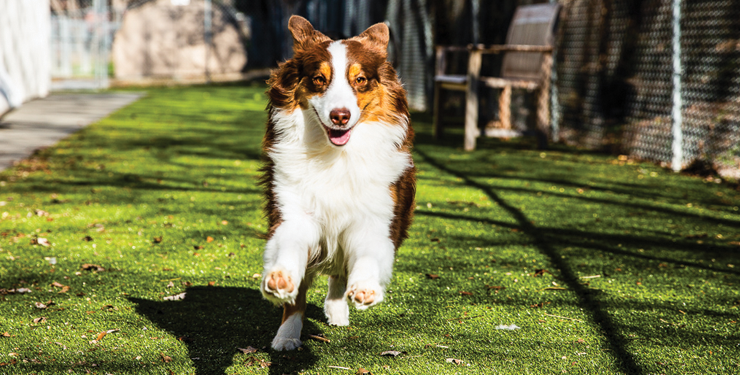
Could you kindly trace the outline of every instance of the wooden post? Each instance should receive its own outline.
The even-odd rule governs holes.
[[[435,140],[441,138],[442,134],[442,125],[439,118],[440,114],[440,96],[441,92],[439,83],[435,79],[434,86],[433,117],[433,137]],[[445,70],[445,49],[441,46],[437,46],[435,52],[436,56],[435,77],[443,75]]]
[[[465,151],[471,151],[475,149],[476,143],[476,139],[480,134],[478,127],[478,86],[482,56],[482,52],[476,48],[470,51],[468,67],[466,95],[465,122],[465,132],[464,147]]]
[[[511,101],[512,87],[509,85],[505,85],[502,90],[499,97],[499,119],[501,123],[501,128],[507,130],[511,130]]]
[[[536,102],[537,110],[536,114],[537,118],[537,126],[538,146],[541,150],[547,147],[550,132],[550,113],[549,109],[550,99],[550,78],[552,63],[552,53],[544,53],[542,57],[542,68],[541,81],[536,93]]]

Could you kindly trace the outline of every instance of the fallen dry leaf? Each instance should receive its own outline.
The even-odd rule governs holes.
[[[58,287],[60,288],[64,286],[64,285],[60,283],[55,281],[56,282],[51,283],[51,286]]]
[[[167,286],[165,287],[170,288],[174,287],[174,284],[171,280],[167,285]]]
[[[426,277],[430,279],[437,279],[441,276],[434,274],[433,274],[429,273],[431,274],[426,274]]]
[[[379,354],[382,356],[391,356],[396,357],[400,355],[405,353],[406,352],[394,351],[396,350],[393,350],[389,351],[385,351]]]
[[[46,247],[50,246],[50,245],[49,241],[45,238],[41,237],[38,237],[31,240],[31,244],[34,245],[38,244]]]
[[[473,295],[473,292],[461,291],[458,292],[462,295],[464,295],[468,296]]]
[[[464,363],[463,361],[458,359],[452,358],[447,358],[446,361],[448,363],[452,363],[456,365],[463,365]]]
[[[495,290],[499,290],[506,289],[505,287],[501,286],[494,286],[486,285],[486,288],[490,290],[491,289]]]
[[[163,362],[167,363],[172,362],[172,358],[163,354],[164,353],[160,353],[161,359],[162,357]]]
[[[93,271],[102,272],[106,269],[101,266],[96,264],[91,264],[85,263],[87,264],[82,264],[81,268],[84,270],[91,271]]]
[[[158,244],[162,242],[163,238],[163,236],[157,236],[159,237],[154,237],[152,241],[153,243]]]
[[[184,299],[186,295],[186,292],[181,292],[183,293],[175,294],[177,295],[167,296],[163,297],[164,300],[175,301]]]
[[[545,269],[536,269],[534,275],[533,273],[533,277],[538,277],[542,276],[546,273],[550,273],[551,275],[551,272]]]
[[[35,302],[34,304],[37,309],[45,309],[49,307],[45,304],[40,302]]]
[[[215,286],[216,282],[214,281],[210,281],[209,283],[208,281],[208,286]]]
[[[214,238],[210,236],[208,236],[206,240],[207,243],[213,242],[214,240]]]
[[[61,290],[58,293],[60,294],[68,292],[70,289],[70,287],[65,285],[66,286],[63,286]]]
[[[33,319],[33,323],[41,323],[46,322],[47,318],[45,317],[41,317]]]
[[[359,368],[356,374],[357,375],[371,375],[373,374],[369,371],[363,368]]]
[[[226,220],[222,220],[221,224],[224,225],[228,225],[228,221]]]
[[[92,237],[88,235],[88,236],[83,237],[82,240],[88,242],[92,242],[93,240],[93,238]]]
[[[245,354],[248,354],[257,352],[257,349],[253,347],[249,346],[246,348],[236,348],[240,351]]]
[[[11,335],[10,336],[9,332],[3,332],[1,336],[4,337],[10,337]]]

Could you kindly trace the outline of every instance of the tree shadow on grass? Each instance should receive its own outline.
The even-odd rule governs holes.
[[[598,301],[590,290],[580,283],[575,271],[569,264],[562,259],[558,250],[549,242],[547,238],[522,211],[503,199],[489,186],[474,180],[464,173],[449,168],[429,155],[417,148],[414,153],[422,157],[423,161],[429,164],[437,169],[462,180],[464,184],[482,191],[493,201],[510,214],[516,221],[520,230],[529,236],[539,251],[561,272],[561,276],[566,286],[576,294],[582,307],[601,328],[622,372],[632,374],[644,373],[633,356],[626,348],[626,339],[618,334],[614,323],[608,313],[600,306]]]
[[[316,360],[315,355],[305,347],[301,351],[275,352],[270,349],[270,343],[281,322],[281,310],[264,300],[258,290],[230,287],[215,287],[197,286],[187,288],[185,298],[178,301],[155,301],[130,297],[131,302],[136,303],[136,312],[145,317],[162,329],[172,333],[179,340],[187,345],[189,356],[196,370],[195,374],[223,374],[231,365],[248,366],[260,366],[261,353],[269,353],[270,374],[292,374],[309,368]],[[310,304],[306,313],[307,317],[322,319],[320,308]],[[316,332],[318,329],[309,319],[305,319],[303,333]],[[249,345],[260,350],[255,354],[241,354],[238,348],[247,348]]]

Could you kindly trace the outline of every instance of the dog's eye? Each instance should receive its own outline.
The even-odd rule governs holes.
[[[313,78],[313,81],[314,85],[319,86],[323,85],[326,83],[326,79],[322,76],[317,76]]]
[[[356,84],[361,85],[365,83],[367,81],[365,77],[360,77],[362,76],[355,78]]]

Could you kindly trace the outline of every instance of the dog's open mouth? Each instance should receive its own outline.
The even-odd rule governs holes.
[[[344,146],[349,141],[352,129],[346,129],[342,130],[332,129],[328,127],[324,126],[328,136],[331,143],[337,146]]]

